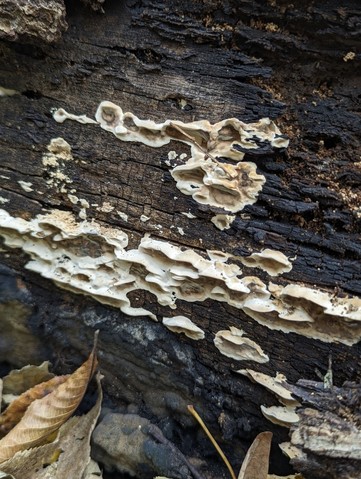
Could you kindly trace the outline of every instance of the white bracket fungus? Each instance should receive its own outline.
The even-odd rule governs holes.
[[[66,120],[68,119],[76,121],[82,124],[97,124],[97,121],[94,120],[90,118],[85,115],[77,115],[71,114],[65,111],[65,110],[61,108],[59,109],[52,109],[53,117],[58,123],[62,123]]]
[[[241,211],[246,205],[255,203],[265,181],[265,177],[256,173],[256,164],[248,162],[240,162],[235,165],[222,163],[217,163],[211,158],[206,159],[203,153],[200,154],[194,154],[184,165],[180,165],[171,170],[172,177],[175,179],[177,188],[185,195],[191,195],[193,199],[199,203],[222,208],[227,211],[234,212]]]
[[[291,271],[292,267],[292,264],[287,257],[281,252],[269,249],[265,249],[258,253],[252,253],[250,256],[246,257],[239,258],[244,265],[248,267],[256,267],[261,269],[267,272],[271,276],[276,276],[283,273]]]
[[[294,459],[295,458],[304,460],[306,457],[305,453],[299,448],[289,442],[284,442],[279,444],[280,450],[281,448],[282,453],[290,459]],[[303,479],[303,476],[299,477],[295,479]]]
[[[287,333],[294,332],[314,339],[318,339],[327,342],[340,342],[351,346],[361,340],[361,299],[357,297],[350,297],[340,298],[331,293],[321,291],[296,284],[290,284],[284,287],[270,283],[268,289],[260,294],[250,294],[241,307],[244,312],[261,324],[273,329],[279,330]]]
[[[265,181],[264,176],[256,173],[256,164],[242,161],[246,152],[259,149],[261,144],[267,144],[272,148],[286,148],[289,143],[270,119],[262,119],[254,123],[246,124],[235,118],[227,119],[213,125],[205,120],[187,123],[167,120],[163,123],[157,123],[151,120],[142,120],[130,112],[125,112],[117,105],[108,101],[103,101],[99,105],[95,115],[97,122],[83,115],[79,116],[67,113],[63,108],[53,112],[54,119],[59,122],[69,119],[84,123],[99,123],[102,128],[113,133],[119,140],[140,142],[151,147],[160,147],[167,144],[172,140],[183,142],[191,146],[191,156],[184,165],[178,165],[170,171],[177,184],[177,188],[186,195],[190,195],[199,203],[218,207],[233,212],[241,211],[245,205],[254,203]],[[221,162],[218,158],[227,159],[237,163]]]
[[[127,295],[130,291],[142,289],[149,291],[156,295],[160,304],[174,308],[177,298],[189,301],[202,301],[208,298],[229,302],[231,294],[240,295],[249,292],[248,287],[236,276],[241,273],[237,266],[204,259],[192,250],[183,250],[166,242],[151,239],[147,235],[142,239],[138,249],[126,250],[128,236],[120,230],[105,228],[94,222],[84,221],[78,224],[71,213],[55,210],[46,215],[39,215],[31,221],[11,217],[5,210],[0,210],[0,233],[9,247],[20,247],[31,256],[32,260],[25,266],[29,269],[38,272],[43,276],[52,279],[59,285],[72,291],[89,295],[103,303],[118,307],[125,313],[131,315],[147,315],[156,320],[152,313],[141,308],[132,308]]]
[[[20,180],[18,180],[18,183],[25,192],[29,192],[33,191],[32,184],[31,182],[27,182]]]
[[[295,410],[300,404],[292,395],[285,385],[287,385],[287,381],[285,376],[281,374],[277,374],[275,378],[259,372],[248,369],[238,370],[237,372],[245,376],[255,382],[261,385],[274,394],[283,406],[276,406],[266,407],[261,405],[262,414],[273,423],[285,427],[290,427],[299,421],[299,418]]]
[[[236,360],[241,360],[254,361],[260,363],[265,363],[269,361],[269,357],[265,354],[259,345],[253,341],[243,336],[244,332],[235,327],[230,327],[230,330],[222,330],[217,332],[214,339],[214,343],[217,348],[223,355]]]
[[[172,317],[164,317],[162,322],[167,328],[173,332],[178,333],[182,333],[191,339],[195,340],[199,340],[204,339],[205,335],[204,331],[193,323],[190,319],[184,316],[176,316]]]
[[[177,299],[191,302],[209,299],[224,302],[241,310],[267,328],[301,334],[311,338],[329,342],[340,342],[350,345],[357,343],[361,338],[361,298],[337,298],[333,294],[293,284],[284,287],[272,284],[268,286],[255,276],[241,277],[242,272],[236,264],[227,264],[225,255],[215,251],[209,251],[209,261],[190,249],[184,250],[166,242],[153,239],[146,235],[142,239],[137,249],[126,250],[128,236],[120,230],[101,227],[98,223],[85,221],[77,223],[71,213],[55,210],[46,215],[40,215],[29,221],[12,217],[4,210],[0,210],[0,234],[8,246],[21,248],[32,257],[26,267],[54,280],[58,285],[76,292],[92,296],[100,302],[120,308],[125,313],[131,315],[147,315],[156,320],[154,314],[142,308],[133,308],[127,296],[129,292],[141,289],[154,293],[160,305],[176,308]]]

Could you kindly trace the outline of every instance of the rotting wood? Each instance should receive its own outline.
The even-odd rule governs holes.
[[[304,8],[304,2],[293,2],[293,9],[284,2],[110,2],[102,16],[67,2],[69,28],[57,45],[1,43],[0,87],[16,90],[20,94],[0,99],[2,108],[1,135],[0,188],[1,206],[13,215],[30,219],[55,207],[78,214],[83,205],[72,203],[67,194],[46,183],[51,178],[41,161],[51,138],[63,137],[71,146],[75,161],[64,163],[64,173],[73,181],[69,187],[89,204],[88,216],[107,226],[123,229],[129,236],[130,245],[136,248],[144,233],[196,251],[223,250],[240,257],[268,248],[283,252],[289,258],[297,257],[291,270],[279,278],[280,283],[299,282],[341,295],[361,293],[360,260],[360,154],[357,141],[360,129],[357,107],[359,57],[346,56],[361,49],[356,37],[358,2],[349,0],[342,8],[335,2]],[[143,318],[129,318],[90,299],[63,292],[44,279],[23,269],[29,258],[15,249],[2,252],[4,285],[1,291],[2,314],[8,316],[13,304],[20,310],[24,337],[30,337],[26,325],[36,335],[42,349],[33,348],[34,359],[47,358],[51,351],[63,372],[67,371],[66,359],[81,357],[95,327],[101,328],[100,365],[105,374],[105,392],[121,407],[130,404],[138,411],[161,422],[184,453],[206,446],[204,439],[183,444],[176,438],[192,430],[192,424],[186,413],[186,404],[194,403],[212,429],[233,462],[241,459],[257,432],[272,429],[275,444],[286,441],[288,432],[264,420],[258,405],[275,405],[273,396],[231,371],[242,368],[254,368],[255,363],[240,363],[220,355],[213,345],[214,334],[231,326],[239,327],[268,354],[271,362],[256,366],[258,370],[273,376],[280,371],[293,383],[300,379],[316,379],[315,368],[326,371],[330,351],[333,357],[335,382],[359,381],[360,347],[326,343],[291,334],[268,330],[228,304],[179,302],[176,314],[189,317],[206,332],[206,340],[195,343]],[[141,117],[161,122],[166,118],[188,122],[205,118],[213,123],[234,116],[247,123],[269,116],[291,140],[287,153],[245,156],[267,180],[256,202],[240,212],[229,230],[219,231],[209,220],[221,211],[195,202],[178,191],[165,164],[170,150],[188,154],[188,148],[175,143],[155,151],[144,145],[122,143],[97,129],[66,123],[60,126],[51,119],[50,108],[61,108],[91,117],[101,100],[111,100]],[[0,347],[2,361],[22,362],[31,354],[21,350],[21,342],[7,326]],[[134,307],[145,307],[160,316],[170,317],[174,312],[157,304],[150,292],[132,292],[131,302]],[[271,472],[285,473],[289,470],[276,445],[271,454]],[[268,275],[257,270],[257,276],[268,281]],[[163,394],[166,399],[162,406],[157,398]],[[13,354],[9,342],[17,346]]]

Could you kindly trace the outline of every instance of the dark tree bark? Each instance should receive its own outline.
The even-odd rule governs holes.
[[[204,254],[208,250],[221,250],[240,258],[269,247],[294,259],[292,270],[275,279],[260,270],[243,268],[247,273],[283,286],[294,284],[320,290],[338,298],[361,295],[360,240],[361,195],[360,146],[360,8],[357,0],[317,2],[249,1],[163,2],[88,2],[93,9],[67,2],[67,32],[63,17],[39,15],[39,35],[26,31],[26,21],[7,30],[1,26],[0,60],[0,85],[6,95],[1,98],[0,197],[4,211],[28,221],[53,209],[74,213],[77,218],[83,207],[70,193],[87,201],[87,219],[128,233],[130,248],[137,248],[144,234]],[[273,394],[234,371],[248,368],[273,376],[281,372],[293,386],[300,380],[317,381],[316,369],[325,375],[332,355],[334,384],[340,389],[345,381],[353,384],[349,408],[359,404],[360,356],[358,321],[344,322],[351,342],[335,335],[327,342],[309,334],[270,329],[226,302],[178,300],[175,312],[159,304],[153,294],[142,290],[130,294],[132,306],[148,309],[158,317],[186,315],[207,333],[204,341],[195,341],[167,330],[164,326],[145,317],[131,317],[88,296],[65,291],[46,278],[25,268],[30,255],[4,245],[1,254],[0,319],[0,360],[5,368],[52,358],[58,371],[68,372],[88,354],[95,328],[100,330],[100,367],[104,376],[106,405],[124,413],[130,410],[151,420],[187,456],[205,457],[214,477],[226,477],[220,463],[187,411],[186,404],[194,403],[237,469],[255,434],[270,429],[274,434],[269,471],[280,475],[293,471],[277,445],[289,440],[289,430],[266,421],[259,406],[278,404]],[[50,111],[56,107],[92,118],[100,101],[109,100],[142,119],[216,122],[235,117],[248,124],[269,116],[291,141],[287,151],[267,150],[260,155],[246,154],[245,160],[253,162],[266,180],[256,202],[237,212],[230,228],[220,231],[209,221],[223,210],[200,204],[178,190],[167,165],[169,150],[189,154],[189,146],[176,142],[155,149],[137,142],[122,142],[102,129],[69,121],[56,124]],[[259,365],[251,361],[239,362],[221,355],[212,343],[215,334],[232,326],[240,328],[268,354],[270,361]],[[343,476],[327,452],[315,452],[302,445],[306,458],[294,461],[296,471],[311,477],[359,477],[361,457],[354,457]],[[62,163],[61,173],[71,180],[65,190],[56,179],[56,171],[44,168],[43,157],[52,138],[62,137],[71,145],[74,161]],[[328,417],[335,410],[312,404],[313,408]],[[19,11],[0,5],[4,19]],[[301,425],[306,430],[309,418],[302,408]],[[360,423],[349,416],[347,420],[357,429]],[[53,1],[54,9],[59,12],[64,4]],[[47,22],[51,22],[50,35],[44,37]],[[335,328],[328,317],[330,331]]]

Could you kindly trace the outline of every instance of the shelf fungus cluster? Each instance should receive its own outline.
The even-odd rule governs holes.
[[[191,148],[190,158],[183,164],[174,167],[171,172],[179,190],[186,195],[190,195],[197,203],[213,206],[234,213],[243,209],[246,205],[254,203],[265,181],[265,177],[256,172],[256,165],[252,162],[242,161],[246,153],[256,153],[286,148],[289,140],[282,134],[271,120],[265,118],[253,123],[246,124],[235,118],[230,118],[214,124],[204,120],[187,123],[169,120],[162,123],[140,119],[131,112],[123,112],[122,108],[110,101],[104,101],[99,104],[95,117],[97,121],[103,129],[112,133],[121,141],[139,142],[154,148],[169,144],[173,140],[188,144]],[[60,108],[53,113],[54,120],[61,122],[69,119],[85,123],[95,122],[84,115],[78,116],[68,113]]]
[[[132,307],[128,295],[131,291],[145,290],[154,294],[160,305],[175,309],[177,300],[192,302],[210,299],[226,303],[241,310],[259,323],[271,329],[297,333],[311,338],[329,342],[339,342],[349,345],[357,343],[361,338],[361,299],[354,297],[339,298],[333,294],[295,284],[284,286],[271,283],[267,285],[256,276],[243,276],[238,265],[226,262],[233,257],[222,252],[208,251],[209,260],[190,249],[182,249],[167,242],[153,239],[149,235],[145,235],[136,249],[127,249],[128,241],[127,234],[118,229],[103,227],[93,221],[77,222],[71,213],[57,209],[28,221],[13,217],[4,210],[0,210],[0,235],[9,247],[20,248],[32,258],[27,264],[27,268],[55,281],[60,287],[91,296],[100,302],[120,308],[124,313],[134,316],[146,315],[156,320],[155,315],[146,309]],[[245,342],[245,338],[239,336],[237,340]]]

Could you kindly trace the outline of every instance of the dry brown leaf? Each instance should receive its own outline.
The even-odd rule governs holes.
[[[62,376],[57,376],[45,382],[43,382],[31,388],[22,394],[10,404],[4,412],[0,416],[0,437],[2,437],[8,433],[21,419],[29,406],[34,400],[42,398],[49,394],[61,384],[66,381],[69,375]]]
[[[100,381],[100,373],[97,374],[98,394],[97,401],[93,408],[86,414],[82,416],[74,416],[67,420],[59,430],[55,441],[38,447],[18,452],[11,458],[0,465],[0,469],[12,475],[18,479],[65,479],[69,478],[74,479],[82,479],[87,470],[86,466],[90,458],[90,438],[100,412],[101,407],[102,395]]]
[[[63,479],[66,477],[73,479],[82,479],[86,469],[90,461],[90,454],[91,450],[90,443],[91,436],[96,424],[100,413],[102,400],[102,392],[100,384],[100,373],[97,374],[98,388],[98,396],[97,403],[87,415],[81,416],[76,426],[69,431],[68,435],[61,438],[59,445],[63,451],[57,463],[56,473],[52,479]],[[39,476],[39,479],[45,479],[45,476]]]
[[[48,369],[49,367],[49,361],[44,361],[40,366],[28,365],[20,369],[12,370],[7,376],[3,377],[3,395],[11,394],[14,395],[19,395],[36,385],[42,382],[44,382],[54,377],[54,374],[50,373]]]
[[[258,434],[249,449],[244,460],[239,474],[237,479],[267,479],[269,464],[269,457],[271,445],[272,433],[270,432],[265,432]]]
[[[36,400],[31,403],[20,422],[0,441],[0,464],[10,458],[17,452],[42,444],[50,434],[59,429],[62,424],[71,416],[78,406],[85,393],[88,384],[94,372],[97,363],[94,343],[94,347],[89,357],[69,378],[56,389],[48,395],[41,399]]]

